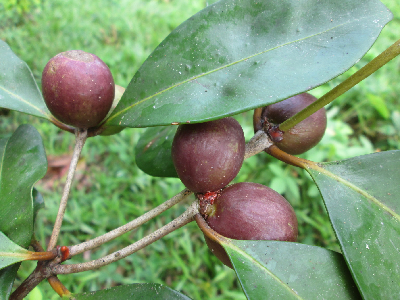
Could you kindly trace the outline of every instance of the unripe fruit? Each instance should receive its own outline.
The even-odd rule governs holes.
[[[262,109],[261,115],[259,120],[254,122],[255,132],[263,128],[269,135],[277,147],[286,152],[293,155],[301,154],[307,151],[316,145],[322,138],[325,132],[327,124],[326,112],[324,108],[319,110],[307,118],[285,132],[281,132],[277,126],[282,123],[314,102],[317,98],[307,93],[303,93],[273,104],[267,106]]]
[[[237,183],[225,188],[215,202],[207,207],[201,207],[199,211],[207,211],[206,221],[210,227],[218,233],[226,237],[239,240],[270,240],[289,241],[293,242],[297,240],[298,232],[298,225],[296,216],[294,210],[284,197],[270,188],[260,184],[254,183]],[[207,238],[205,239],[211,251],[226,265],[232,267],[225,251],[219,244]]]
[[[59,120],[66,124],[79,128],[89,128],[98,125],[105,117],[109,111],[113,102],[115,89],[114,81],[111,73],[107,65],[99,58],[96,55],[79,50],[73,50],[59,53],[49,61],[45,67],[42,76],[42,91],[45,102],[51,113]]]
[[[216,191],[226,186],[238,173],[242,165],[244,159],[245,145],[245,140],[243,131],[239,123],[234,118],[226,118],[203,123],[180,125],[173,140],[172,149],[172,158],[178,175],[182,182],[187,188],[196,193],[204,193],[210,191]]]

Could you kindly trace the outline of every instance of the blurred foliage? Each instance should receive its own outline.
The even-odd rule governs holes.
[[[49,59],[61,51],[80,49],[96,54],[109,65],[117,84],[126,86],[143,61],[168,33],[186,19],[213,1],[197,0],[133,0],[87,2],[75,0],[66,1],[5,0],[0,5],[0,38],[7,42],[18,56],[27,62],[39,84],[42,70]],[[127,129],[114,136],[90,138],[84,149],[70,197],[59,243],[63,245],[72,245],[104,233],[133,219],[181,191],[183,187],[179,180],[149,177],[137,168],[134,159],[134,147],[144,129]],[[221,264],[207,249],[202,232],[192,223],[135,254],[99,270],[58,277],[73,292],[96,290],[120,284],[140,282],[153,282],[165,284],[195,299],[245,299],[234,272]],[[395,59],[372,76],[339,98],[328,107],[328,129],[320,144],[301,156],[316,161],[332,161],[383,150],[400,148],[400,86],[393,78],[399,78],[400,60]],[[278,161],[263,152],[246,160],[234,182],[252,181],[269,186],[284,195],[294,207],[299,221],[299,242],[320,246],[340,251],[318,190],[306,172]],[[42,135],[48,157],[57,158],[61,155],[73,153],[74,135],[62,131],[46,121],[18,113],[0,110],[0,138],[12,134],[19,124],[28,123],[34,125]],[[45,199],[46,208],[39,212],[35,235],[43,245],[47,244],[55,218],[65,177],[48,176],[35,185]],[[140,228],[81,256],[74,257],[68,264],[95,259],[129,244],[178,216],[190,202],[187,200]],[[383,31],[377,42],[362,60],[349,71],[311,92],[318,97],[349,76],[398,39],[397,34],[400,20],[400,4],[393,1],[383,1],[396,17]],[[46,283],[41,283],[27,299],[60,299]],[[235,116],[243,127],[247,141],[253,136],[252,111]],[[26,278],[35,267],[35,263],[25,262],[19,272],[20,279]]]
[[[25,22],[25,20],[30,18],[31,13],[39,11],[42,0],[3,0],[0,4],[0,27],[5,26],[20,25]]]

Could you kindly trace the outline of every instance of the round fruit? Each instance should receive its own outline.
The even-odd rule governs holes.
[[[210,204],[199,210],[207,212],[206,221],[210,227],[218,233],[228,238],[243,240],[270,240],[289,241],[293,242],[297,240],[298,232],[298,225],[296,216],[294,210],[285,198],[275,191],[263,185],[255,183],[236,183],[224,189],[219,197],[215,200],[214,204]],[[206,242],[213,253],[225,264],[231,267],[229,259],[224,249],[218,243],[206,238]]]
[[[66,124],[81,128],[89,128],[98,125],[105,117],[109,111],[113,102],[115,90],[115,84],[111,73],[107,65],[99,58],[96,55],[79,50],[72,50],[58,54],[49,61],[45,67],[42,76],[42,90],[44,99],[47,106],[51,113],[58,119]]]
[[[176,171],[183,184],[189,189],[196,193],[203,193],[211,191],[216,191],[226,186],[238,173],[242,165],[244,159],[245,145],[245,140],[243,131],[239,123],[234,118],[226,118],[203,123],[180,125],[177,131],[172,144],[172,157]]]
[[[277,126],[288,119],[314,102],[317,98],[307,93],[303,93],[277,103],[267,106],[262,109],[260,121],[255,124],[255,130],[257,131],[264,128],[271,138],[275,143],[277,147],[286,152],[293,155],[301,154],[307,151],[316,145],[322,138],[325,132],[327,124],[326,112],[324,108],[319,110],[304,120],[300,122],[286,132],[281,132]]]

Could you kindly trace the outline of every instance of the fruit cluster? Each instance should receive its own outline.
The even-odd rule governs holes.
[[[177,174],[186,187],[195,193],[199,201],[200,211],[209,226],[219,234],[228,238],[243,240],[276,240],[293,242],[297,240],[298,226],[296,215],[288,201],[278,193],[268,187],[259,184],[246,182],[227,186],[237,175],[244,160],[245,148],[245,141],[243,131],[239,123],[234,118],[228,118],[197,124],[185,124],[179,126],[172,145],[172,156]],[[265,107],[255,112],[254,131],[264,130],[275,144],[282,150],[290,154],[301,154],[313,147],[321,140],[326,128],[326,113],[323,108],[285,132],[278,129],[280,124],[314,102],[316,98],[309,94],[304,93]],[[218,243],[205,236],[206,242],[209,248],[226,266],[233,267],[223,247]]]
[[[200,212],[210,227],[218,233],[228,238],[244,240],[267,240],[296,241],[298,232],[296,215],[292,207],[280,194],[265,186],[253,183],[239,183],[227,186],[237,175],[243,163],[245,152],[245,140],[243,131],[240,125],[234,118],[227,118],[196,124],[185,124],[179,126],[172,144],[172,158],[177,174],[185,186],[194,193],[199,201]],[[98,126],[115,106],[123,93],[123,88],[116,87],[108,66],[95,55],[78,50],[73,50],[58,54],[50,60],[43,71],[42,84],[43,97],[50,111],[59,121],[80,129],[88,129]],[[285,132],[278,129],[280,124],[314,102],[315,98],[309,94],[304,93],[255,111],[254,122],[255,131],[264,130],[280,149],[290,154],[300,154],[315,146],[323,136],[326,126],[326,114],[323,108]],[[209,247],[225,265],[232,266],[225,251],[219,244],[206,237],[206,241]],[[113,134],[122,129],[113,127],[106,129],[105,134]]]

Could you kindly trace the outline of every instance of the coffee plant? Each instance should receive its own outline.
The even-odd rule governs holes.
[[[400,53],[400,41],[396,42],[370,62],[318,99],[306,93],[343,73],[363,57],[392,17],[391,12],[378,0],[357,1],[353,0],[221,0],[197,13],[172,31],[139,68],[126,88],[116,85],[107,66],[94,54],[68,49],[50,60],[43,73],[40,90],[27,64],[15,55],[10,46],[0,39],[0,107],[45,119],[62,129],[75,134],[76,142],[53,230],[46,246],[35,239],[34,225],[42,221],[36,214],[44,205],[44,198],[33,185],[46,174],[47,160],[41,136],[32,125],[22,125],[11,135],[0,140],[0,299],[22,299],[45,279],[63,299],[185,299],[189,297],[160,284],[146,283],[123,285],[88,293],[76,293],[67,289],[57,275],[90,271],[123,259],[192,221],[196,222],[210,248],[224,263],[235,270],[245,296],[249,299],[397,299],[400,295],[400,204],[400,150],[383,151],[339,161],[320,162],[292,156],[305,152],[319,142],[326,128],[325,106],[372,74]],[[107,233],[73,245],[58,245],[58,236],[64,234],[62,224],[79,157],[86,140],[101,135],[117,134],[126,127],[147,128],[135,148],[137,165],[150,176],[179,177],[187,187],[175,196],[137,218]],[[268,187],[253,183],[228,184],[237,175],[244,159],[266,153],[284,162],[305,170],[312,178],[321,194],[340,247],[340,253],[320,247],[297,243],[297,220],[293,209],[283,197]],[[72,257],[96,248],[142,225],[175,205],[181,205],[192,193],[195,199],[182,215],[128,246],[94,260],[81,263],[67,263]],[[246,145],[240,125],[231,116],[254,110],[255,135]],[[20,264],[28,260],[37,261],[37,267],[17,288],[13,287]]]

